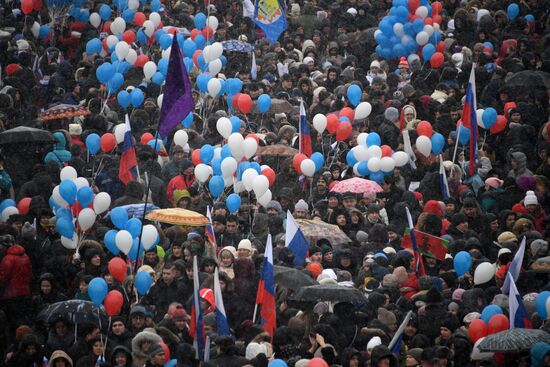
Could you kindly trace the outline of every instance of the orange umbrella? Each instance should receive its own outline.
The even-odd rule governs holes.
[[[203,215],[199,213],[192,211],[180,208],[171,208],[167,209],[160,209],[154,210],[147,214],[145,218],[151,221],[153,221],[170,224],[186,226],[192,226],[197,227],[204,226],[208,224],[208,219]]]

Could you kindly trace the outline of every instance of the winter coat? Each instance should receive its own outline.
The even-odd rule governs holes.
[[[215,366],[224,367],[240,367],[249,364],[248,360],[246,358],[236,355],[222,354],[218,356],[212,362]]]
[[[398,366],[398,362],[395,357],[386,345],[377,345],[373,350],[371,356],[371,367],[377,367],[380,360],[384,358],[390,358],[390,367],[396,367]]]
[[[155,321],[158,322],[162,320],[167,311],[170,304],[171,303],[184,298],[185,293],[182,286],[181,288],[175,279],[170,285],[167,284],[161,279],[154,284],[145,298],[144,302],[155,306]]]
[[[113,367],[117,366],[116,362],[116,358],[117,352],[121,351],[125,352],[127,360],[125,367],[131,367],[132,365],[132,354],[127,346],[119,345],[113,349],[111,353],[111,357],[109,363],[106,365],[109,367]]]
[[[66,163],[71,160],[71,153],[66,149],[67,143],[64,133],[58,131],[53,134],[57,142],[54,147],[54,150],[48,153],[44,159],[44,162],[47,163],[51,161],[55,162],[61,167]]]
[[[236,276],[234,272],[233,267],[234,262],[237,257],[237,252],[234,246],[226,246],[222,248],[222,250],[218,253],[217,262],[219,267],[219,271],[222,272],[226,273],[229,278],[232,279]],[[233,263],[228,267],[223,266],[222,260],[221,257],[221,253],[225,250],[229,252],[233,255]]]
[[[33,275],[31,262],[23,247],[19,245],[13,245],[7,249],[6,255],[2,260],[0,264],[0,283],[4,288],[2,299],[13,299],[21,297],[26,297],[31,295],[30,281],[31,281]]]
[[[7,362],[6,367],[34,367],[42,364],[42,355],[41,351],[40,344],[37,337],[33,334],[28,334],[24,336],[19,344],[18,350],[13,354],[11,359]],[[36,346],[37,353],[31,356],[26,353],[26,348],[32,345]]]
[[[517,169],[511,169],[508,174],[508,177],[511,177],[517,180],[522,176],[533,176],[533,174],[527,167],[527,156],[522,152],[515,152],[511,154],[512,159],[517,163]]]
[[[66,365],[72,367],[73,365],[72,359],[69,356],[69,355],[62,350],[58,350],[54,351],[49,359],[48,363],[48,367],[54,367],[56,361],[61,359],[65,359]]]
[[[424,315],[419,315],[418,329],[418,333],[426,335],[432,343],[440,334],[440,330],[439,327],[445,319],[447,317],[447,313],[445,309],[442,304],[436,303],[431,303],[426,306]]]
[[[158,343],[162,342],[162,338],[157,334],[145,331],[142,331],[135,336],[132,341],[132,367],[143,367],[149,357],[147,353],[143,351],[142,347],[142,343],[147,340],[148,340],[154,343]]]

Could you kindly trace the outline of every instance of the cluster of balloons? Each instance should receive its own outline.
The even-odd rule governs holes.
[[[101,277],[95,277],[90,282],[88,286],[88,294],[91,300],[96,307],[100,307],[103,303],[107,316],[111,317],[119,314],[123,305],[124,301],[122,293],[117,290],[113,290],[109,291],[107,282]],[[112,259],[108,266],[110,271]]]
[[[111,133],[105,133],[100,137],[97,133],[92,133],[86,137],[85,143],[88,154],[89,153],[94,157],[100,150],[105,153],[109,153],[113,151],[117,145],[117,141],[115,135]]]
[[[348,98],[352,104],[357,103],[355,110],[354,110],[349,107],[342,108],[337,114],[333,113],[326,116],[322,114],[316,114],[313,119],[313,126],[318,133],[321,134],[326,130],[329,134],[334,135],[339,142],[347,140],[351,136],[352,130],[352,121],[366,119],[372,111],[372,105],[368,102],[358,102],[360,100],[362,91],[359,87],[352,89],[352,94],[349,90],[353,85],[348,88]],[[360,92],[354,92],[354,90],[358,88]],[[358,97],[354,94],[359,93]]]
[[[442,134],[438,133],[434,133],[431,123],[427,121],[423,120],[418,123],[417,128],[418,137],[415,143],[417,149],[423,156],[427,157],[432,153],[439,156],[445,145],[445,139]]]
[[[24,214],[18,207],[13,199],[4,199],[0,204],[0,218],[3,223],[7,221],[11,215]]]
[[[485,307],[482,312],[480,319],[473,320],[470,325],[468,330],[469,336],[472,342],[475,343],[488,335],[494,334],[503,331],[508,330],[510,326],[510,322],[507,316],[503,314],[503,310],[498,306],[493,304]]]
[[[308,177],[312,177],[316,173],[320,171],[324,164],[324,159],[323,155],[319,152],[314,152],[309,159],[305,154],[300,153],[294,156],[293,159],[293,164],[296,170],[301,174]]]
[[[442,39],[440,31],[442,3],[438,1],[431,3],[427,0],[393,0],[389,15],[385,16],[380,22],[374,36],[377,43],[376,50],[377,54],[386,59],[393,59],[406,56],[409,63],[422,58],[425,62],[430,61],[432,68],[438,68],[443,64],[445,45]]]
[[[489,108],[476,110],[476,119],[478,126],[486,130],[489,130],[491,134],[497,134],[501,132],[505,129],[507,122],[507,118],[503,115],[498,115],[497,111],[494,108],[490,107]],[[462,125],[462,121],[461,119],[457,121],[456,127],[457,126],[459,144],[464,145],[468,143],[470,138],[470,129]],[[515,102],[510,102],[505,105],[505,113],[506,115],[509,109],[515,108]]]

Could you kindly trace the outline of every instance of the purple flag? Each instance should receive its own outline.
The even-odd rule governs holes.
[[[165,84],[163,92],[163,99],[158,129],[161,136],[165,137],[194,109],[194,102],[192,98],[192,89],[190,81],[187,74],[182,55],[177,39],[177,34],[174,34],[172,44]]]

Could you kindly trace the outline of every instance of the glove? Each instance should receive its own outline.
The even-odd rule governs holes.
[[[34,240],[36,235],[36,231],[34,227],[29,222],[25,222],[21,230],[21,238],[26,241],[30,241]]]

